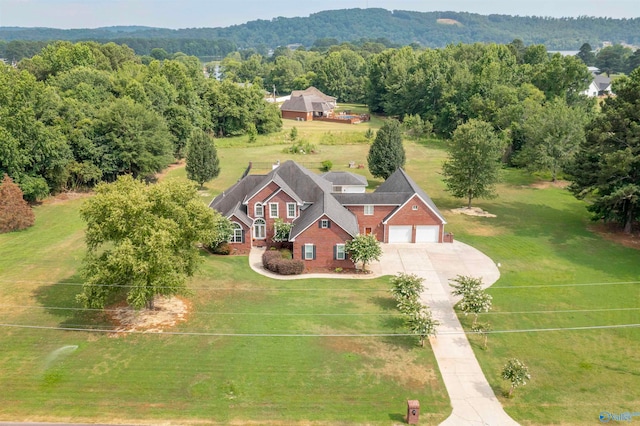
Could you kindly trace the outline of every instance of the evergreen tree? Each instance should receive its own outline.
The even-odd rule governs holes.
[[[186,157],[186,169],[188,178],[196,182],[201,186],[206,182],[218,176],[220,172],[219,160],[217,154],[214,142],[204,131],[197,129],[192,132],[189,142]]]
[[[3,180],[0,184],[0,233],[9,232],[28,228],[34,224],[35,218],[33,211],[23,197],[23,193],[18,185],[14,183],[6,173]]]
[[[606,98],[602,107],[602,113],[588,126],[586,139],[581,145],[571,165],[567,167],[567,171],[572,177],[572,183],[569,189],[579,199],[588,199],[590,202],[587,208],[593,215],[593,219],[616,222],[623,226],[625,233],[631,233],[633,223],[640,217],[640,139],[638,130],[640,126],[640,69],[636,69],[629,77],[622,77],[614,82],[615,97]]]
[[[590,66],[594,66],[596,58],[594,53],[593,53],[591,45],[588,43],[584,43],[580,48],[580,49],[576,56],[583,61],[585,65]]]
[[[404,148],[402,144],[401,128],[400,123],[396,120],[387,120],[378,131],[375,139],[371,147],[367,158],[369,169],[373,176],[386,179],[399,168],[404,166],[406,160]]]

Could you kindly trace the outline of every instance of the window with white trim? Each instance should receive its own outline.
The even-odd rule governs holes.
[[[273,218],[278,218],[279,216],[279,214],[278,203],[269,203],[270,217]]]
[[[254,238],[259,239],[266,239],[266,223],[264,219],[256,219],[254,222],[253,230],[254,234]]]
[[[254,217],[263,217],[264,215],[264,206],[260,203],[256,203],[254,206]]]
[[[374,205],[364,205],[364,215],[374,215]]]
[[[413,211],[417,211],[418,209],[418,205],[413,205],[412,208]]]
[[[335,259],[338,260],[345,260],[346,256],[345,251],[345,244],[336,244],[335,249]]]
[[[304,244],[303,249],[303,259],[306,260],[311,260],[315,259],[315,245],[313,244]]]
[[[229,240],[230,243],[243,243],[243,230],[241,225],[235,222],[233,222],[231,226],[232,228],[232,233]]]
[[[295,218],[296,216],[296,203],[287,203],[287,218]]]
[[[321,228],[325,229],[330,227],[330,224],[328,219],[321,219],[320,224],[320,228]]]

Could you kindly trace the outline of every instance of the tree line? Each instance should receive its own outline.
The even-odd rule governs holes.
[[[593,45],[598,45],[605,41],[624,42],[630,44],[640,44],[640,18],[618,19],[593,17],[559,18],[536,16],[484,15],[462,12],[419,12],[373,8],[363,9],[355,8],[318,12],[306,17],[279,17],[269,20],[258,20],[223,28],[189,28],[176,30],[144,27],[113,27],[93,29],[83,29],[21,28],[9,27],[0,28],[0,40],[31,40],[35,41],[58,40],[81,41],[85,40],[125,42],[136,50],[137,54],[148,54],[137,48],[145,49],[143,40],[156,39],[153,47],[163,48],[171,53],[181,51],[191,55],[213,56],[234,44],[239,49],[256,48],[272,49],[297,42],[310,48],[315,41],[329,35],[341,42],[351,42],[362,38],[371,39],[382,37],[401,45],[416,43],[424,47],[442,47],[454,43],[506,43],[517,38],[528,44],[544,44],[550,49],[566,50],[578,48],[580,42],[585,41]]]
[[[205,78],[198,58],[181,55],[163,61],[153,60],[147,65],[129,47],[113,44],[55,42],[31,58],[22,60],[16,68],[0,64],[0,175],[7,173],[21,188],[28,200],[35,200],[62,189],[91,186],[101,181],[114,181],[119,175],[128,174],[142,178],[151,176],[185,154],[185,148],[196,129],[218,137],[242,134],[250,130],[261,134],[279,130],[282,124],[278,108],[264,101],[263,90],[257,86],[244,86]]]

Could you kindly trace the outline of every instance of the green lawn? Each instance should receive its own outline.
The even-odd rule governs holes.
[[[184,334],[109,336],[98,333],[1,327],[0,332],[0,419],[107,421],[195,423],[265,422],[275,424],[322,422],[382,424],[401,423],[407,399],[420,399],[424,423],[437,423],[451,412],[431,351],[416,347],[413,338],[368,338],[223,336],[214,334],[314,334],[392,332],[402,330],[384,279],[354,281],[332,280],[273,281],[249,271],[244,257],[203,256],[203,269],[192,281],[191,311],[188,321],[171,330]],[[596,424],[600,410],[615,413],[640,411],[640,329],[630,328],[502,333],[498,331],[582,327],[640,323],[639,252],[622,247],[591,233],[585,206],[562,188],[538,186],[535,180],[520,171],[506,170],[498,199],[474,203],[498,217],[482,218],[453,215],[448,210],[463,205],[445,192],[440,173],[444,142],[432,140],[421,143],[407,142],[407,171],[432,197],[443,212],[456,239],[475,246],[501,264],[502,277],[491,290],[495,309],[482,317],[497,332],[489,336],[488,350],[481,350],[479,337],[469,336],[486,376],[508,412],[521,424]],[[100,314],[51,308],[74,306],[82,248],[82,224],[77,213],[81,199],[36,207],[37,225],[26,231],[0,236],[0,323],[54,326],[105,326],[105,319]],[[201,194],[206,202],[238,179],[250,161],[263,164],[290,159],[313,165],[329,158],[338,170],[345,170],[349,161],[366,164],[367,142],[357,140],[367,127],[349,130],[335,124],[285,121],[285,130],[271,137],[277,146],[259,138],[254,145],[237,138],[218,145],[223,175],[206,184]],[[502,395],[508,387],[499,374],[508,357],[518,357],[529,366],[533,379],[509,400]],[[303,156],[282,153],[288,131],[295,123],[300,135],[318,146],[320,153]],[[353,132],[344,146],[326,135]],[[171,171],[168,177],[184,179],[184,168]],[[381,183],[362,170],[373,186]],[[472,318],[460,317],[467,326]],[[48,360],[57,349],[59,356]]]

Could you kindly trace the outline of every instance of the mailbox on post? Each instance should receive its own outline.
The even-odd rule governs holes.
[[[419,420],[420,406],[418,400],[407,400],[407,415],[406,419],[408,424],[418,424]]]

